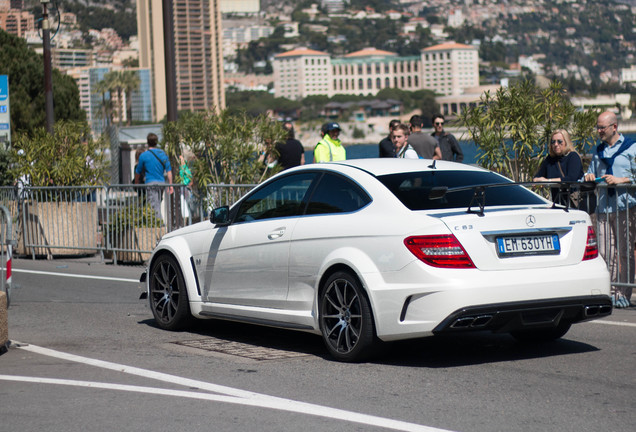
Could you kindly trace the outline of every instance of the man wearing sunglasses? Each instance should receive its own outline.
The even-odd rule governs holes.
[[[432,117],[432,122],[434,129],[432,136],[437,140],[441,152],[442,160],[461,162],[463,161],[464,156],[460,146],[456,138],[451,134],[444,131],[445,117],[441,114],[437,114]]]
[[[635,267],[634,246],[636,239],[636,194],[633,188],[620,187],[632,184],[636,166],[636,146],[633,141],[619,133],[617,116],[612,112],[607,111],[598,116],[596,129],[601,141],[593,153],[593,157],[585,177],[585,181],[596,181],[609,187],[598,188],[598,201],[597,212],[599,224],[598,241],[599,251],[610,267],[613,282],[624,284],[634,282]],[[615,307],[629,307],[632,293],[632,286],[615,286],[613,300]],[[620,258],[620,265],[616,260],[617,253]]]

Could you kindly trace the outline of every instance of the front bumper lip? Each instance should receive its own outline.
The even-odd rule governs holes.
[[[612,311],[612,305],[610,297],[605,295],[575,297],[517,302],[481,305],[462,308],[452,313],[433,329],[433,334],[446,334],[458,332],[487,330],[495,332],[508,332],[527,329],[555,327],[562,323],[575,323],[600,318],[611,315]]]

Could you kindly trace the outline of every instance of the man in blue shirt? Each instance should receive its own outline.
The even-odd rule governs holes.
[[[597,147],[585,177],[586,181],[598,181],[609,186],[599,188],[597,210],[599,231],[598,236],[599,252],[609,264],[613,281],[622,284],[633,284],[635,271],[634,246],[636,239],[636,197],[633,189],[624,187],[631,184],[636,173],[636,146],[632,140],[618,133],[618,120],[613,112],[605,112],[599,115],[596,128],[601,141]],[[615,293],[613,300],[615,307],[629,307],[632,293],[632,287],[620,285],[615,287]],[[617,263],[617,254],[620,259],[620,264]]]
[[[158,140],[158,136],[151,132],[147,137],[148,150],[142,153],[139,158],[139,162],[135,169],[135,183],[138,184],[142,183],[142,178],[146,185],[165,185],[164,173],[166,173],[168,184],[172,184],[172,170],[169,158],[163,150],[157,148]],[[161,204],[164,186],[158,186],[156,187],[149,187],[147,191],[147,198],[157,217],[161,220]],[[169,194],[173,194],[172,185],[167,188]]]

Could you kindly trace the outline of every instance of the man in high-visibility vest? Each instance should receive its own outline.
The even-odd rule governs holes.
[[[334,122],[330,122],[323,125],[324,136],[314,149],[314,163],[336,161],[346,160],[346,151],[338,137],[341,129],[338,123]]]

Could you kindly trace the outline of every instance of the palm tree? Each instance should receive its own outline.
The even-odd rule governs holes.
[[[101,116],[104,122],[104,131],[112,122],[113,118],[113,114],[112,99],[110,94],[111,90],[111,85],[110,81],[109,74],[106,74],[102,80],[97,83],[93,92],[95,94],[100,94],[102,99],[101,108]],[[108,97],[105,96],[108,92]]]
[[[123,86],[122,71],[112,71],[105,74],[104,78],[107,82],[109,86],[109,90],[117,95],[117,108],[118,126],[121,127],[123,116],[122,98],[123,90]]]
[[[120,81],[122,85],[126,100],[126,110],[127,126],[130,126],[132,121],[132,93],[139,89],[141,82],[140,78],[136,70],[125,70],[120,73]]]

